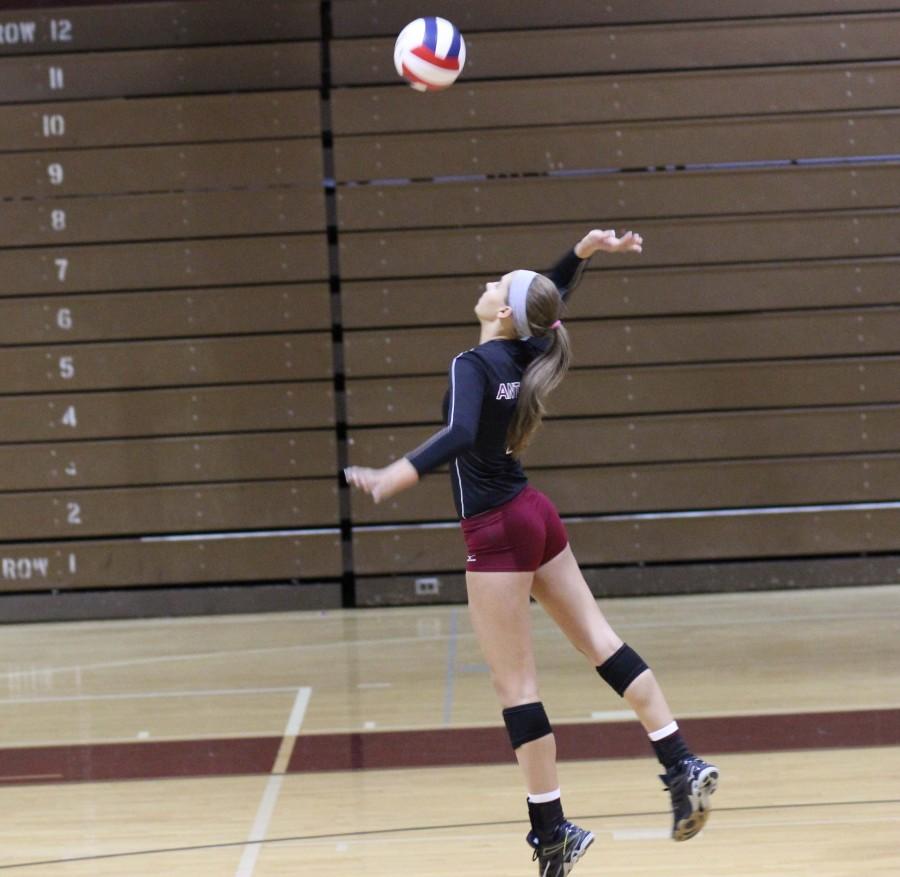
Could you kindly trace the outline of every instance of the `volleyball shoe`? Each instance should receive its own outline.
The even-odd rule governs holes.
[[[533,860],[537,860],[539,877],[563,877],[569,873],[595,839],[594,834],[565,820],[556,829],[552,839],[542,844],[534,830],[528,833],[526,840],[534,851]]]
[[[719,775],[718,768],[694,756],[682,759],[674,768],[659,776],[670,794],[674,819],[672,833],[672,838],[676,841],[684,841],[693,837],[703,829],[710,814],[710,796],[716,791]]]

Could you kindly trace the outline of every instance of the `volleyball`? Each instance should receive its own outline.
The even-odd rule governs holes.
[[[465,42],[459,30],[449,21],[440,17],[424,17],[412,21],[403,28],[397,38],[394,51],[394,61],[397,72],[417,91],[435,91],[447,88],[457,79],[465,64],[466,54]]]

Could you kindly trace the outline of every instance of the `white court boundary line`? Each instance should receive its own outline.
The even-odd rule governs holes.
[[[236,877],[252,877],[279,797],[287,766],[302,725],[312,692],[311,687],[299,687],[285,730],[280,748],[262,796],[249,837],[236,872]]]
[[[109,701],[143,699],[230,696],[238,696],[293,692],[297,690],[297,686],[284,686],[282,687],[225,689],[164,691],[148,692],[128,692],[109,694],[64,695],[26,698],[0,698],[0,706],[68,702],[97,701]]]

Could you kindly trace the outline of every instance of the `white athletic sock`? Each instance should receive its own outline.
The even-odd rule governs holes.
[[[678,730],[678,725],[675,720],[668,725],[658,730],[648,734],[649,738],[652,742],[657,742],[674,733]]]
[[[550,792],[537,794],[528,794],[528,800],[529,802],[537,804],[547,803],[561,798],[561,791],[558,787],[556,790]]]

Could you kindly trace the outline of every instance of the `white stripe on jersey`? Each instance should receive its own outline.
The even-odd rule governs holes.
[[[449,433],[453,425],[453,420],[455,408],[455,368],[456,360],[464,353],[460,353],[453,359],[450,370],[451,378],[451,404],[448,425],[436,433],[413,451],[414,454],[423,451],[434,443],[442,438]]]
[[[465,353],[470,351],[464,351],[455,357],[452,361],[450,369],[450,379],[451,383],[450,392],[450,407],[447,426],[446,426],[413,451],[414,454],[421,452],[446,435],[452,430],[455,413],[455,368],[457,360]],[[462,481],[457,459],[454,460],[454,467],[456,470],[459,488],[461,515],[465,518],[465,507],[463,494]]]
[[[460,505],[461,517],[466,518],[465,507],[462,489],[462,481],[458,463],[458,458],[454,461],[457,474],[457,478],[459,486],[460,496]]]
[[[455,367],[457,359],[463,354],[459,354],[454,359],[451,365],[451,406],[448,426],[452,428],[455,409]],[[458,463],[458,457],[454,461],[457,474],[460,498],[461,516],[465,518],[465,509],[463,493],[462,481]]]

